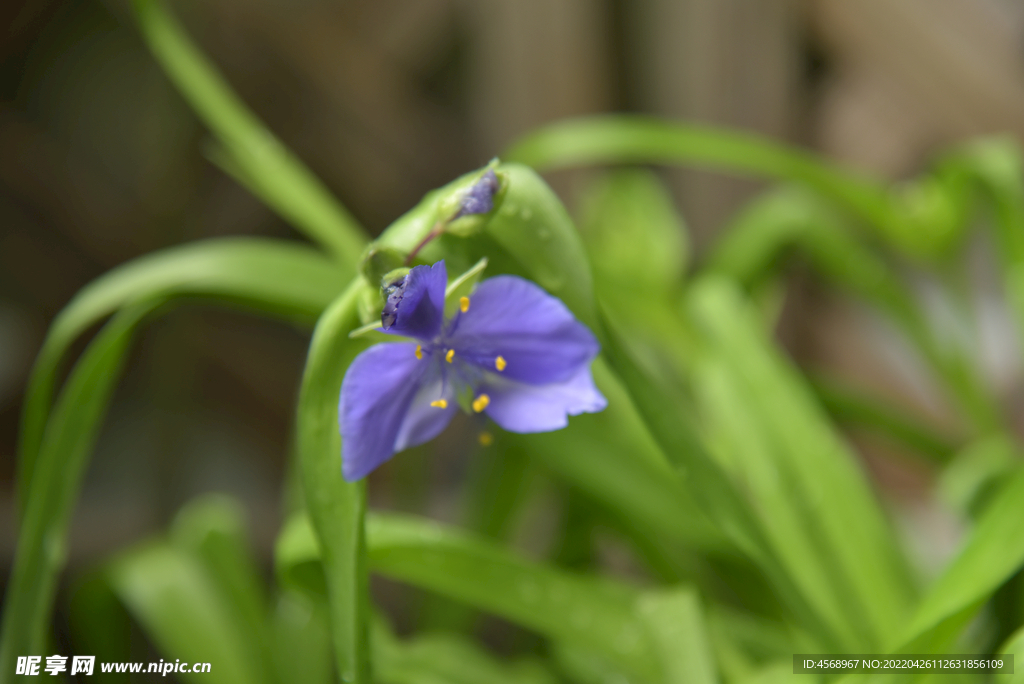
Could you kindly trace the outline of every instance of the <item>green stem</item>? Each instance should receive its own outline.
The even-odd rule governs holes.
[[[343,682],[369,683],[368,612],[368,579],[365,534],[366,492],[365,481],[350,483],[343,480],[341,473],[341,442],[338,427],[338,403],[343,376],[352,360],[366,345],[347,336],[358,324],[357,303],[363,284],[358,278],[328,308],[321,317],[313,334],[300,392],[298,414],[298,446],[306,506],[319,540],[326,577],[330,615],[337,668]]]

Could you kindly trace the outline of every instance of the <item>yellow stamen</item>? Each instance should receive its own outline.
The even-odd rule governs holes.
[[[422,349],[421,345],[417,345],[415,351],[415,357],[419,360],[423,359],[422,358]]]
[[[452,363],[455,353],[454,349],[451,349],[446,353],[445,358],[448,363]]]
[[[486,431],[480,433],[478,438],[481,446],[490,446],[493,442],[493,435]]]
[[[489,404],[490,400],[489,396],[486,394],[480,394],[472,403],[472,407],[474,411],[478,413],[486,409]]]
[[[444,399],[440,399],[431,402],[430,406],[443,409],[447,409],[447,401]]]
[[[459,302],[460,309],[463,313],[467,312],[470,304],[470,299],[466,296],[461,296]]]
[[[504,358],[500,355],[496,357],[495,364],[496,369],[500,372],[506,368],[507,364]]]

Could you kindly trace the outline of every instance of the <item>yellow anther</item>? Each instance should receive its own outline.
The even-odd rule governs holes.
[[[489,404],[490,400],[489,396],[486,394],[480,394],[472,403],[472,407],[474,411],[478,413],[486,409]]]
[[[421,345],[417,345],[415,351],[415,356],[416,358],[421,360],[422,358],[422,349]]]
[[[470,304],[470,299],[466,296],[461,296],[459,302],[460,311],[464,313],[467,312]]]
[[[455,353],[454,349],[449,349],[445,356],[445,360],[449,363],[452,363]]]
[[[493,442],[493,435],[486,431],[480,433],[478,439],[481,446],[490,446]]]
[[[499,355],[496,357],[495,364],[496,369],[500,372],[506,369],[507,363],[503,357]]]
[[[440,399],[431,402],[430,406],[443,409],[447,409],[447,401],[444,399]]]

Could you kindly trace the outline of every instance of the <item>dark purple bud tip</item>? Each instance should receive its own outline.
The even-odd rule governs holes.
[[[381,316],[382,327],[386,330],[390,329],[397,320],[398,310],[404,296],[406,281],[407,277],[403,276],[383,288],[383,293],[386,301]]]
[[[493,169],[489,169],[468,191],[462,200],[460,208],[454,219],[465,215],[484,214],[492,211],[494,197],[499,187],[499,181]]]

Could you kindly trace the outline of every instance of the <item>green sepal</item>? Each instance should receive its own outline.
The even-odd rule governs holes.
[[[392,247],[382,246],[375,243],[367,247],[361,258],[359,270],[368,283],[372,285],[380,285],[389,274],[405,265],[407,253]]]
[[[445,307],[444,314],[446,319],[453,317],[459,309],[461,297],[468,296],[475,288],[488,264],[488,259],[484,256],[475,265],[453,280],[447,285],[445,296]]]

